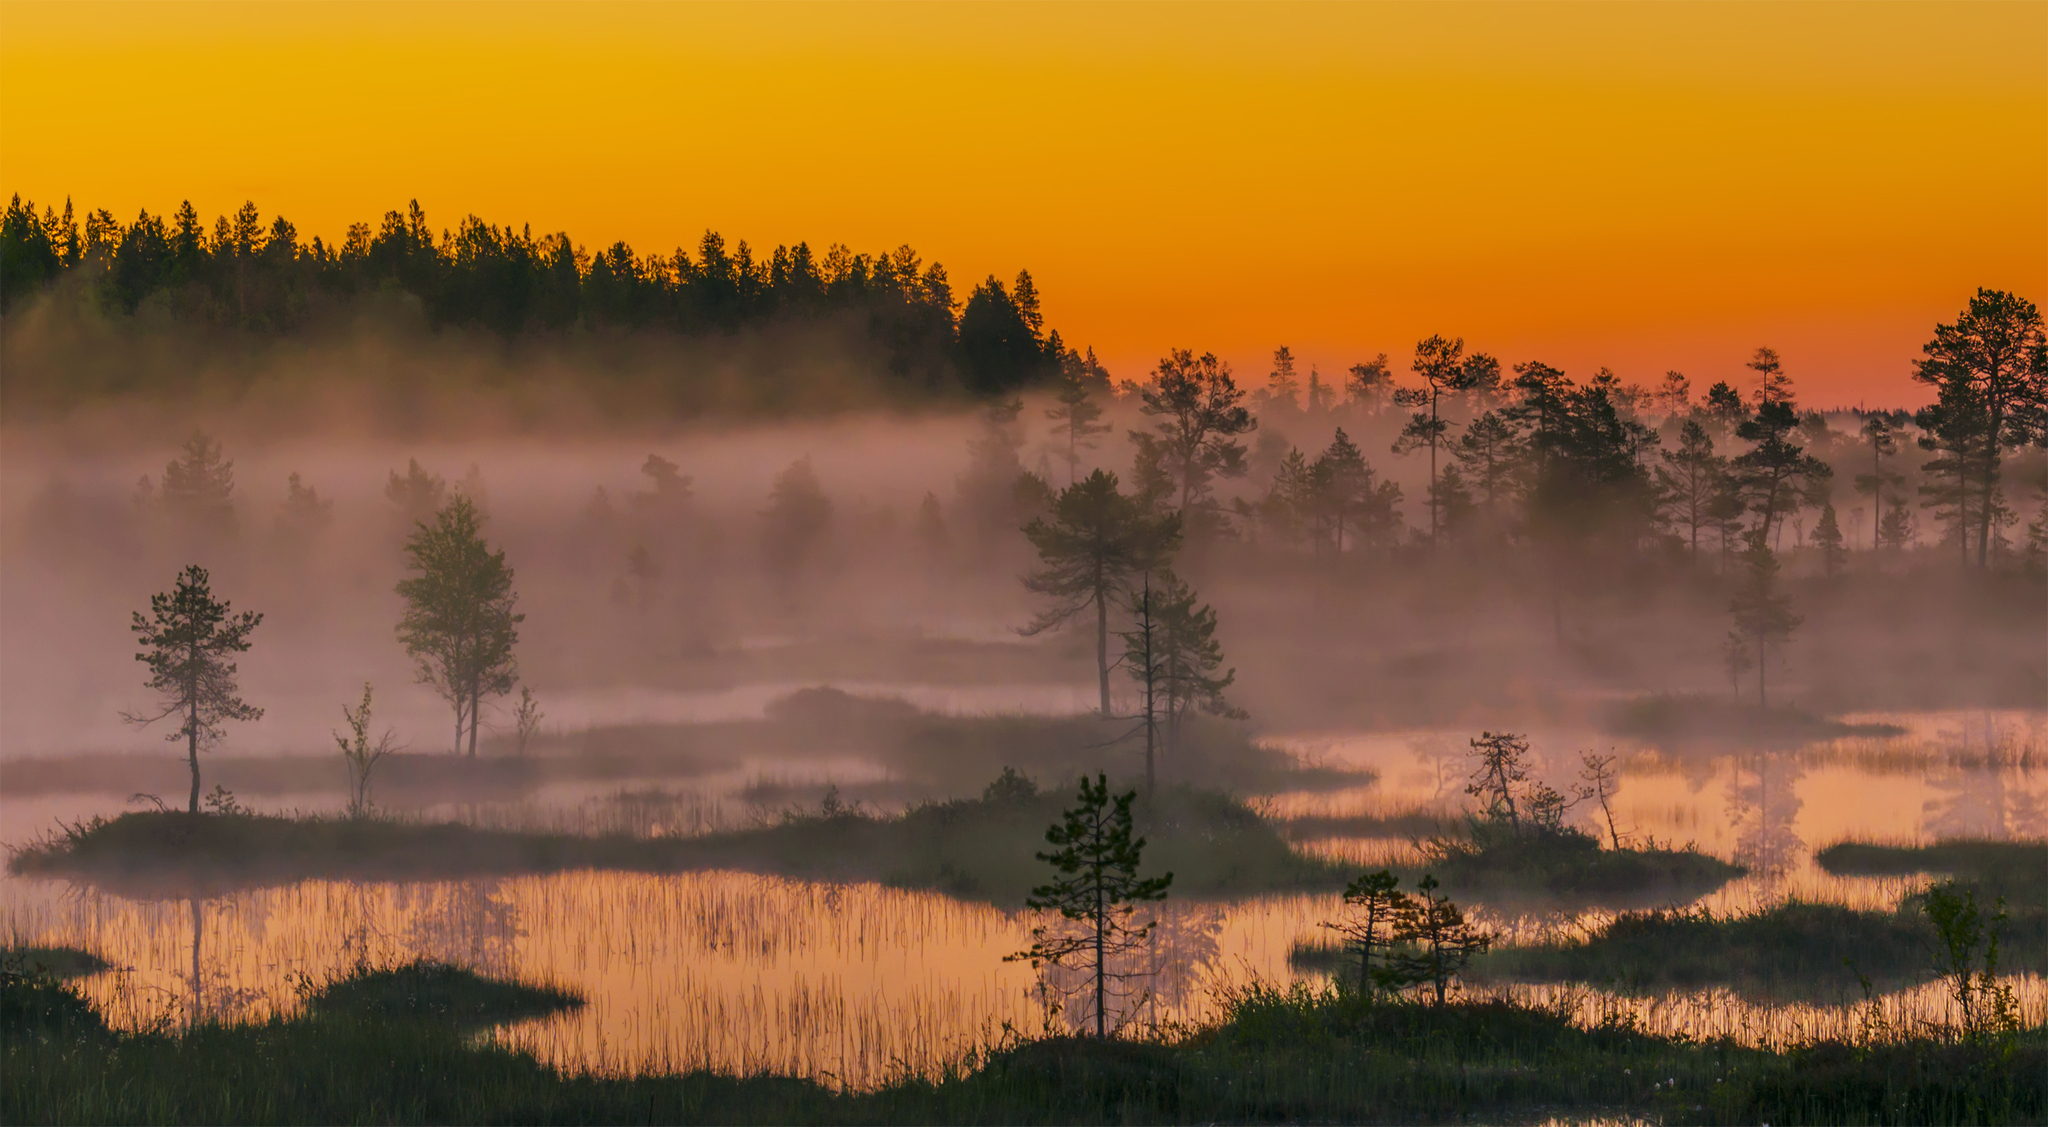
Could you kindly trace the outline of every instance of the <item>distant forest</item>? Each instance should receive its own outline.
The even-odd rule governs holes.
[[[126,226],[103,208],[78,218],[68,198],[61,212],[14,195],[0,221],[0,313],[12,312],[45,291],[71,285],[109,313],[153,311],[176,322],[262,333],[289,333],[383,296],[401,293],[416,303],[428,326],[484,330],[508,338],[589,330],[623,330],[700,337],[774,324],[836,323],[867,343],[872,361],[911,391],[997,395],[1038,382],[1066,367],[1094,365],[1045,328],[1031,274],[1021,270],[1009,285],[991,274],[960,303],[943,265],[923,262],[910,246],[863,255],[835,243],[821,257],[802,241],[761,257],[744,241],[730,247],[719,233],[706,231],[695,250],[643,255],[621,240],[592,254],[564,233],[535,236],[529,228],[495,227],[472,214],[438,236],[417,201],[384,215],[380,224],[352,223],[341,245],[303,239],[283,215],[266,220],[252,201],[208,227],[188,201],[167,217],[143,211]]]

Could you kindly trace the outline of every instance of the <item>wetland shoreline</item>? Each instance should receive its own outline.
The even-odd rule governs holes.
[[[1650,1036],[1622,1026],[1579,1029],[1561,1012],[1497,1001],[1429,1005],[1328,990],[1251,985],[1231,993],[1220,1021],[1162,1037],[1011,1037],[968,1054],[935,1076],[902,1075],[868,1091],[838,1090],[808,1079],[695,1071],[622,1076],[565,1073],[469,1032],[472,1027],[577,1004],[563,992],[426,963],[394,968],[356,968],[317,988],[300,1014],[257,1022],[115,1032],[74,988],[54,977],[8,972],[0,977],[0,1116],[9,1122],[381,1122],[1082,1123],[1520,1120],[1619,1116],[1671,1123],[1774,1122],[1844,1123],[2041,1122],[2048,1112],[2048,1027],[1961,1041],[1926,1035],[1854,1045],[1826,1041],[1782,1053]]]

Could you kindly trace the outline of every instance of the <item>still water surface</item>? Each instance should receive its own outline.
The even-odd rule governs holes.
[[[398,883],[311,882],[202,900],[137,901],[58,881],[0,880],[0,921],[15,942],[80,944],[117,967],[82,984],[123,1025],[207,1015],[240,1020],[293,1009],[298,975],[318,980],[349,965],[427,957],[570,987],[590,999],[584,1009],[500,1030],[499,1037],[567,1068],[622,1071],[706,1066],[731,1071],[773,1071],[865,1087],[906,1071],[929,1072],[1014,1032],[1030,1035],[1066,1021],[1046,1006],[1064,984],[1002,958],[1028,944],[1032,917],[923,892],[802,882],[725,872],[661,875],[582,872],[482,881]],[[1949,836],[2048,837],[2048,773],[2038,769],[2044,719],[2040,714],[1898,716],[1908,735],[1892,739],[1827,741],[1768,754],[1678,756],[1630,746],[1614,814],[1620,832],[1698,847],[1754,870],[1701,902],[1719,911],[1754,908],[1792,896],[1887,908],[1921,880],[1830,877],[1812,863],[1814,849],[1844,838],[1910,841]],[[1286,954],[1337,910],[1335,896],[1275,896],[1227,903],[1168,902],[1145,982],[1119,1009],[1133,1023],[1199,1022],[1217,1014],[1220,991],[1252,980],[1293,981]],[[1336,734],[1295,736],[1290,743],[1328,761],[1374,768],[1378,783],[1337,794],[1286,794],[1263,799],[1274,813],[1354,813],[1460,800],[1462,733]],[[1568,987],[1520,986],[1511,993],[1570,1006],[1588,1023],[1622,1010],[1651,1029],[1774,1044],[1857,1027],[1856,998],[1825,1006],[1764,1006],[1723,992],[1626,998]],[[1514,943],[1597,925],[1606,913],[1561,911],[1504,917],[1476,909]],[[1411,841],[1365,838],[1313,842],[1317,851],[1368,861],[1412,852]],[[46,824],[50,804],[0,801],[0,820],[10,841]],[[1884,999],[1898,1013],[1939,1016],[1945,1001],[1931,985]],[[2048,1006],[2048,984],[2028,975],[2013,980],[2029,1014]],[[1575,765],[1568,754],[1545,761],[1541,775],[1567,781]],[[1538,747],[1596,746],[1561,733]],[[607,800],[582,795],[585,814]]]

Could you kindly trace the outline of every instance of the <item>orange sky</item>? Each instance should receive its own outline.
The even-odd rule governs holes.
[[[1255,377],[1281,342],[1330,373],[1381,350],[1404,362],[1418,336],[1459,333],[1510,362],[1539,356],[1581,375],[1600,363],[1645,382],[1676,366],[1701,382],[1734,376],[1757,344],[1776,346],[1810,402],[1918,402],[1907,360],[1980,284],[2048,301],[2048,4],[1541,4],[880,6],[34,4],[0,1],[0,190],[112,209],[125,219],[190,198],[208,217],[249,199],[326,238],[416,196],[439,227],[466,213],[664,252],[712,227],[760,246],[803,240],[875,250],[907,241],[948,265],[957,284],[1029,266],[1070,343],[1093,343],[1120,377],[1139,375],[1169,345],[1215,350]]]

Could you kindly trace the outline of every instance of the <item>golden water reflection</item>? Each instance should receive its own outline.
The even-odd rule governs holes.
[[[84,980],[82,987],[124,1027],[183,1020],[195,1011],[224,1019],[253,1019],[295,1008],[297,975],[319,980],[362,959],[373,964],[425,957],[572,988],[590,1000],[585,1008],[503,1030],[499,1037],[567,1070],[615,1073],[704,1067],[730,1072],[777,1072],[864,1088],[905,1072],[929,1073],[1013,1032],[1032,1036],[1063,1020],[1047,1014],[1030,967],[1001,959],[1028,944],[1029,917],[936,895],[867,885],[825,885],[723,872],[674,875],[579,872],[484,881],[390,884],[315,881],[206,900],[196,952],[190,901],[140,902],[51,882],[5,881],[6,927],[23,942],[78,944],[101,953],[120,969]],[[1250,980],[1293,981],[1286,954],[1337,906],[1334,896],[1288,896],[1225,904],[1167,904],[1147,998],[1130,1002],[1120,1017],[1143,1024],[1206,1021],[1218,1015],[1220,989]],[[1598,1023],[1624,1011],[1651,1031],[1777,1044],[1816,1034],[1851,1035],[1862,1021],[1857,1006],[1762,1006],[1725,992],[1629,999],[1565,986],[1512,986],[1501,991],[1570,1008],[1582,1022]],[[1884,1004],[1900,1017],[1935,1018],[1946,1012],[1940,989],[1930,986],[1885,997]],[[2029,1015],[2048,1007],[2048,987],[2031,975],[2012,980]]]

